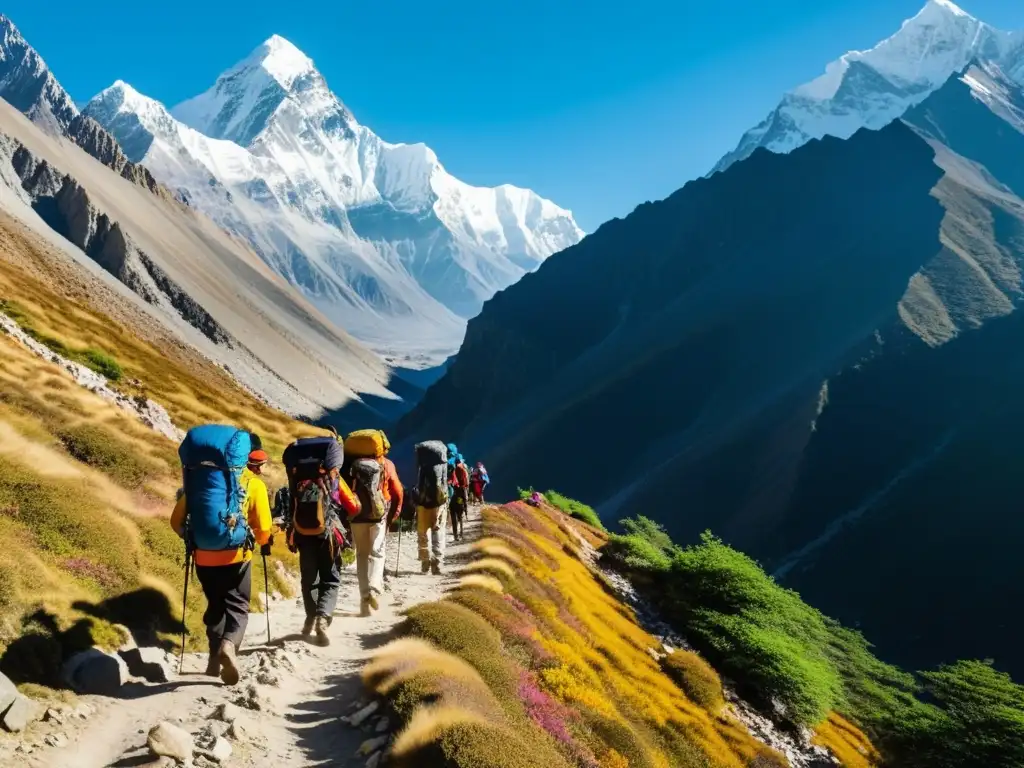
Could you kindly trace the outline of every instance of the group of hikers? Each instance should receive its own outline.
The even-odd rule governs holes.
[[[230,426],[207,425],[190,429],[179,448],[184,481],[171,517],[171,527],[186,543],[185,601],[192,567],[208,602],[203,618],[210,650],[206,674],[233,686],[240,679],[236,656],[246,631],[252,590],[252,557],[257,548],[264,559],[272,553],[276,533],[283,533],[286,547],[299,556],[302,598],[306,616],[301,635],[325,646],[341,587],[342,551],[354,546],[361,616],[369,616],[379,608],[384,585],[387,532],[395,527],[404,509],[416,519],[419,558],[422,574],[441,575],[444,562],[447,517],[451,518],[454,540],[462,540],[464,522],[471,504],[483,504],[490,477],[481,461],[471,471],[455,444],[431,440],[416,445],[416,482],[407,493],[388,454],[391,446],[383,430],[358,430],[342,440],[334,430],[331,436],[302,438],[288,445],[282,456],[288,482],[276,492],[273,508],[263,473],[270,460],[257,434]]]

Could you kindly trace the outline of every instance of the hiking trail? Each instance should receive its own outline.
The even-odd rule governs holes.
[[[346,720],[372,702],[361,686],[360,671],[373,652],[391,639],[405,609],[441,598],[457,581],[456,571],[467,562],[469,545],[481,536],[480,508],[472,508],[466,519],[466,538],[456,544],[447,525],[448,544],[443,576],[421,575],[415,531],[401,535],[401,564],[398,578],[394,575],[399,534],[388,533],[387,577],[379,611],[369,618],[360,617],[355,565],[344,568],[338,606],[330,631],[331,645],[323,649],[300,637],[304,614],[300,597],[270,601],[271,643],[267,644],[266,614],[251,614],[244,644],[239,652],[242,681],[232,688],[201,674],[206,664],[205,654],[186,654],[183,673],[166,683],[131,682],[122,687],[117,697],[81,696],[78,711],[71,707],[29,727],[24,734],[8,737],[0,733],[0,766],[16,765],[28,768],[115,768],[173,766],[175,761],[153,755],[146,743],[151,728],[165,721],[193,735],[198,752],[192,764],[198,768],[220,765],[242,768],[267,768],[311,766],[375,766],[382,756],[379,750],[394,730],[382,711],[373,711],[356,728]],[[228,732],[228,725],[213,715],[223,704],[237,705],[236,727]],[[224,752],[223,742],[230,744],[231,754],[219,761],[205,751]],[[363,755],[356,754],[368,740],[382,742]],[[254,592],[262,595],[262,585],[253,584]]]

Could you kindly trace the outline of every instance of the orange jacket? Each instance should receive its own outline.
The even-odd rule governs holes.
[[[384,458],[385,481],[383,487],[383,493],[385,500],[390,502],[388,518],[388,525],[392,524],[399,515],[403,506],[404,496],[404,488],[400,481],[395,465],[390,459]]]

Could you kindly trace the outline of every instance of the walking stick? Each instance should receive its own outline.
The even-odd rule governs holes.
[[[401,553],[401,539],[403,530],[402,527],[401,514],[398,518],[399,532],[398,543],[396,561],[395,573],[395,577],[398,578],[399,572],[399,568]]]
[[[179,658],[179,665],[178,674],[181,675],[183,670],[183,662],[185,650],[187,626],[186,620],[187,600],[188,589],[190,578],[190,569],[192,560],[190,547],[186,544],[184,589],[183,592],[182,627],[181,646],[181,650]]]
[[[269,608],[270,604],[269,577],[267,567],[267,559],[266,554],[262,556],[264,567],[265,585],[266,607],[267,635],[267,641],[268,645],[271,644],[271,635],[270,612]]]

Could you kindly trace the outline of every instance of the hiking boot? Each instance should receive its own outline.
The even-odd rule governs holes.
[[[314,627],[315,617],[306,617],[301,632],[302,637],[307,638],[312,634]]]
[[[324,647],[328,646],[330,644],[330,640],[327,634],[327,629],[329,624],[326,618],[321,616],[315,617],[314,625],[314,629],[316,636],[316,641],[319,646]]]
[[[380,608],[378,600],[376,594],[371,592],[366,601],[373,610],[376,611]]]
[[[360,617],[370,617],[372,614],[372,609],[370,603],[368,599],[364,599],[361,603]]]
[[[438,576],[442,573],[440,565],[437,561],[433,561],[430,565],[431,571],[432,574]]]
[[[421,561],[421,572],[425,574],[429,572],[431,568],[431,565],[429,561]]]
[[[217,653],[212,651],[211,651],[208,657],[208,662],[207,667],[204,673],[206,676],[215,677],[220,677],[221,663]]]
[[[221,667],[220,672],[220,678],[225,685],[231,686],[235,685],[239,682],[240,674],[236,662],[236,651],[235,646],[230,640],[222,640],[218,655]]]

